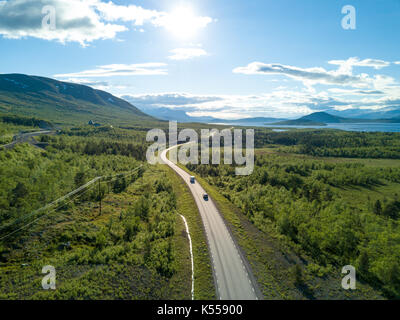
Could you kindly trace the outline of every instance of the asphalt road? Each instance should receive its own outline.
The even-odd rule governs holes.
[[[49,134],[53,132],[51,131],[37,131],[39,132],[21,133],[19,134],[14,136],[12,142],[8,144],[0,146],[0,148],[3,148],[8,149],[13,148],[16,144],[21,143],[29,143],[33,145],[35,145],[38,143],[32,138],[35,136],[43,135],[44,134]]]
[[[161,157],[162,161],[172,168],[187,184],[194,197],[203,221],[208,240],[209,248],[212,257],[212,261],[217,288],[217,294],[219,299],[224,300],[256,300],[258,299],[253,281],[253,277],[249,277],[250,269],[240,256],[239,251],[230,234],[220,214],[211,198],[207,202],[202,197],[206,193],[196,180],[195,184],[190,184],[190,175],[167,159],[167,153],[171,148],[162,152]]]

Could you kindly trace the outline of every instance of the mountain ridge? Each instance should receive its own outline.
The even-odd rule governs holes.
[[[239,119],[229,120],[225,119],[217,118],[210,116],[195,117],[187,115],[187,111],[183,110],[178,110],[165,107],[153,108],[142,108],[138,107],[141,111],[159,119],[168,121],[173,120],[180,122],[184,122],[189,123],[189,122],[210,123],[220,123],[224,124],[235,123],[256,123],[273,122],[286,120],[285,118],[263,117],[255,117]]]
[[[310,114],[297,119],[293,120],[282,121],[274,123],[274,125],[291,125],[314,126],[326,126],[327,124],[342,123],[400,123],[400,117],[385,119],[369,119],[351,118],[347,118],[330,114],[326,112],[317,112]]]

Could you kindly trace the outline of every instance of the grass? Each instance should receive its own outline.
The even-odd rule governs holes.
[[[355,187],[337,188],[333,188],[336,192],[340,194],[341,198],[353,206],[357,208],[361,208],[365,211],[372,211],[374,205],[376,201],[384,199],[383,203],[394,200],[400,196],[400,184],[387,181],[384,181],[385,184],[371,187]]]

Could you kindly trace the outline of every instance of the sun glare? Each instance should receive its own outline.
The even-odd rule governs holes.
[[[166,25],[167,30],[177,37],[186,39],[194,36],[199,29],[203,26],[204,22],[202,21],[203,17],[196,17],[193,12],[193,10],[189,7],[179,7],[174,10],[169,14],[167,18]]]

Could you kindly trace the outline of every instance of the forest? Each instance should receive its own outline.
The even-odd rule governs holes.
[[[12,124],[21,126],[36,127],[38,128],[43,127],[52,127],[52,125],[50,122],[39,119],[32,117],[26,117],[14,115],[0,115],[0,120],[5,124]]]
[[[190,299],[190,261],[188,244],[182,221],[177,213],[185,212],[193,232],[197,296],[214,299],[212,273],[203,230],[193,199],[174,174],[165,168],[149,166],[144,159],[148,144],[145,140],[146,127],[81,126],[61,127],[56,134],[37,137],[43,148],[20,143],[12,149],[0,149],[0,299]],[[244,216],[259,232],[278,239],[300,255],[311,256],[312,263],[305,263],[304,270],[294,269],[295,283],[302,283],[304,277],[328,277],[350,263],[356,267],[359,279],[373,288],[374,292],[388,298],[400,298],[400,191],[399,134],[346,132],[333,130],[294,130],[275,132],[268,129],[257,129],[255,139],[256,148],[255,170],[251,176],[235,176],[235,166],[219,165],[187,165],[186,169],[201,177]],[[1,120],[0,133],[3,143],[9,142],[13,134],[20,131],[37,130],[44,120],[11,117]],[[54,265],[58,273],[58,290],[51,292],[40,290],[43,265]],[[72,197],[42,211],[37,210],[98,177],[102,177]],[[250,250],[264,252],[263,247]]]
[[[241,177],[235,175],[234,167],[223,165],[186,165],[187,169],[203,178],[245,215],[247,219],[261,231],[267,233],[275,233],[284,237],[291,247],[310,256],[314,262],[307,265],[308,271],[321,275],[328,275],[346,265],[352,265],[356,267],[359,279],[382,293],[387,298],[400,298],[400,161],[394,160],[400,151],[398,134],[374,133],[355,133],[335,131],[296,131],[290,132],[269,132],[256,137],[256,144],[263,147],[256,150],[255,169],[253,175]],[[377,151],[376,160],[366,159]],[[379,149],[385,151],[379,155]]]
[[[14,148],[0,151],[0,299],[186,299],[190,297],[190,261],[188,244],[183,223],[178,214],[176,194],[170,182],[166,181],[164,169],[148,167],[143,158],[146,149],[143,132],[106,127],[95,128],[85,126],[61,130],[58,135],[45,135],[36,138],[47,144],[44,150],[27,144],[19,144]],[[46,265],[53,265],[57,271],[57,291],[41,291],[42,268]],[[38,210],[47,204],[84,185],[97,177],[102,178],[54,206]],[[24,125],[35,126],[39,123],[23,122]]]

